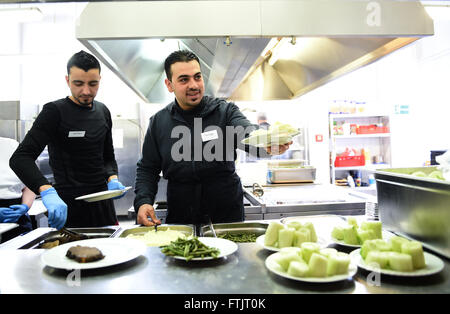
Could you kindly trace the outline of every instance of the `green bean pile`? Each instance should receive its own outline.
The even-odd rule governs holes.
[[[233,242],[237,243],[256,242],[256,238],[257,238],[256,234],[252,233],[239,233],[235,234],[229,233],[225,233],[223,234],[219,234],[218,237],[221,238],[233,241]]]
[[[172,241],[169,245],[161,246],[161,252],[168,256],[180,256],[186,258],[186,262],[194,258],[200,258],[211,257],[216,258],[220,253],[219,249],[207,246],[199,241],[197,237],[192,237],[194,238],[186,239],[179,238],[175,241]]]

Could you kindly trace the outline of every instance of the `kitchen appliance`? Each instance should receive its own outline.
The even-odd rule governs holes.
[[[428,248],[450,259],[450,182],[426,177],[421,177],[410,175],[415,172],[420,171],[427,175],[436,170],[436,167],[417,167],[415,168],[392,168],[375,171],[375,176],[377,187],[377,192],[379,215],[384,227],[389,230],[420,241]]]
[[[316,1],[302,0],[274,0],[204,1],[137,1],[89,2],[77,20],[76,36],[82,43],[144,100],[151,103],[165,103],[174,99],[165,88],[164,60],[170,52],[179,49],[189,49],[199,56],[205,83],[206,93],[213,96],[235,100],[266,100],[295,98],[345,74],[364,66],[422,37],[434,34],[433,22],[419,1],[381,1],[327,0]],[[173,19],[178,15],[189,16],[189,23],[184,19]]]

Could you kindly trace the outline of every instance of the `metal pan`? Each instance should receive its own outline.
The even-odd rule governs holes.
[[[62,243],[68,242],[66,238],[58,231],[50,231],[33,240],[18,249],[36,249],[43,248],[42,245],[46,243],[54,242],[54,241],[58,240]],[[115,232],[119,230],[118,228],[67,228],[70,230],[86,235],[88,239],[103,238],[107,238],[112,237]]]
[[[255,234],[257,237],[261,235],[265,234],[266,230],[268,226],[268,223],[252,222],[241,222],[237,223],[227,223],[213,224],[213,227],[218,238],[227,234],[233,235],[244,234]],[[201,232],[202,236],[207,237],[214,237],[213,233],[209,225],[206,225],[201,228]]]
[[[194,230],[193,226],[185,225],[176,225],[160,224],[162,225],[158,225],[157,231],[163,231],[169,229],[179,231],[187,235],[187,236],[192,235],[194,234]],[[123,238],[128,236],[129,235],[143,235],[148,232],[154,230],[154,226],[146,227],[140,226],[142,227],[138,227],[126,229],[121,232],[118,236]]]

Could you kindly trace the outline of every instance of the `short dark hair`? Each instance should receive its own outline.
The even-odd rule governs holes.
[[[82,50],[77,53],[74,54],[69,60],[67,64],[67,73],[69,76],[71,67],[75,66],[87,72],[91,69],[99,69],[100,73],[101,69],[99,61],[92,55]]]
[[[172,52],[165,60],[164,66],[166,74],[166,76],[170,81],[172,80],[172,76],[173,74],[171,70],[171,65],[177,62],[189,62],[195,60],[200,64],[200,61],[198,57],[192,52],[188,50],[177,50],[179,51]]]

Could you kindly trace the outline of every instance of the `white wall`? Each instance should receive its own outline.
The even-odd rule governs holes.
[[[0,23],[0,66],[2,75],[0,75],[0,100],[21,100],[21,119],[31,119],[36,116],[38,110],[47,102],[68,96],[70,92],[65,81],[67,61],[73,54],[81,50],[87,50],[75,37],[75,30],[76,20],[86,3],[45,3],[44,4],[0,5],[0,8],[27,6],[38,7],[44,14],[44,19],[38,22],[26,23]],[[102,63],[101,84],[96,99],[106,104],[110,110],[113,117],[132,119],[139,118],[139,105],[153,107],[137,96],[134,92]]]

